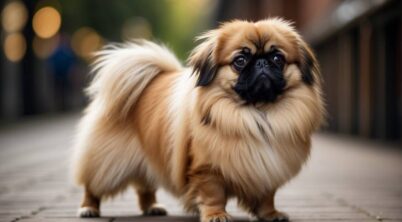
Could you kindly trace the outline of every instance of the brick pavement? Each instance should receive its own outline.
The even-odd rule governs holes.
[[[10,222],[14,221],[33,222],[62,222],[73,221],[96,222],[111,221],[115,222],[174,221],[198,221],[196,216],[184,214],[178,202],[168,194],[162,191],[158,193],[158,199],[168,207],[170,216],[148,218],[140,216],[134,192],[130,190],[112,200],[105,202],[102,206],[103,217],[98,219],[79,219],[75,217],[76,211],[82,194],[82,190],[73,186],[69,180],[68,161],[72,135],[79,115],[67,115],[26,121],[13,125],[0,128],[0,221]],[[277,208],[286,211],[294,222],[321,221],[327,222],[398,221],[402,221],[402,150],[394,149],[388,145],[364,141],[358,141],[350,138],[319,134],[314,137],[313,152],[310,160],[300,175],[280,190],[277,196]],[[230,201],[227,209],[233,215],[236,221],[249,221],[248,215],[236,208],[235,201]]]

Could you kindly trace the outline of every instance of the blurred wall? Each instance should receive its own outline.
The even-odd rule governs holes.
[[[401,50],[402,6],[401,1],[346,1],[335,10],[327,19],[317,23],[315,27],[306,29],[315,34],[307,35],[314,46],[321,63],[323,75],[324,75],[328,105],[330,116],[328,129],[335,131],[365,137],[400,141],[402,136],[402,97]]]

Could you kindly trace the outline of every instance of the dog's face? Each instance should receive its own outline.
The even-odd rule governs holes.
[[[231,65],[234,72],[238,73],[239,76],[233,88],[238,95],[248,103],[263,102],[273,102],[283,91],[286,84],[283,73],[286,60],[282,52],[275,46],[271,46],[269,50],[260,50],[252,54],[250,48],[246,47],[236,54],[232,61]]]
[[[213,30],[200,37],[204,42],[199,45],[193,52],[189,61],[198,75],[197,86],[202,86],[217,85],[236,97],[248,104],[265,103],[273,103],[288,90],[301,84],[314,85],[319,81],[318,70],[315,58],[306,44],[299,35],[288,22],[280,19],[269,19],[254,23],[243,21],[236,21],[223,24],[219,29]]]

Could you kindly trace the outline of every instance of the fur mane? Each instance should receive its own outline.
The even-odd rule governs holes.
[[[242,190],[254,190],[258,192],[264,192],[278,187],[297,174],[309,155],[311,134],[320,126],[323,118],[322,114],[324,110],[319,87],[300,84],[299,86],[288,90],[276,103],[258,107],[251,105],[245,105],[237,101],[219,87],[197,88],[197,99],[194,113],[196,117],[193,121],[193,126],[198,125],[194,130],[198,138],[196,143],[204,144],[202,152],[206,152],[205,159],[210,159],[211,165],[220,169],[223,175],[231,181],[237,181]],[[266,181],[260,184],[259,181]]]

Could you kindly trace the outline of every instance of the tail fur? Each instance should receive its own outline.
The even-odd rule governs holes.
[[[96,54],[97,58],[93,66],[93,71],[96,75],[87,89],[87,93],[92,100],[97,100],[102,106],[107,117],[117,118],[121,120],[125,120],[130,111],[135,104],[142,92],[151,80],[157,75],[163,72],[169,72],[178,71],[183,68],[177,58],[164,46],[160,46],[152,42],[144,40],[117,45],[110,45],[106,47],[101,51]]]

